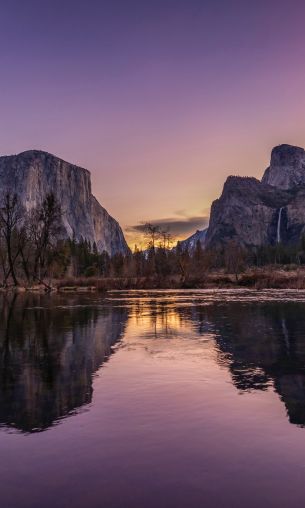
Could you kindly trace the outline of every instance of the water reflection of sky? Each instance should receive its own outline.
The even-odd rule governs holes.
[[[305,422],[305,383],[303,338],[305,293],[288,291],[220,291],[115,292],[105,299],[94,296],[2,296],[1,359],[0,416],[2,425],[28,432],[44,430],[64,417],[77,412],[91,403],[93,376],[112,354],[122,349],[128,351],[130,356],[140,358],[136,370],[147,361],[152,361],[160,376],[165,364],[169,372],[176,368],[181,371],[188,363],[188,371],[185,382],[191,378],[195,363],[204,373],[212,371],[213,383],[220,375],[226,391],[228,379],[240,393],[273,388],[284,402],[290,422],[303,426]]]
[[[59,495],[57,506],[100,506],[96,499],[102,499],[106,507],[179,506],[219,506],[225,502],[227,506],[297,506],[303,489],[302,472],[305,456],[304,426],[305,420],[304,346],[305,300],[303,292],[298,292],[294,301],[292,292],[225,292],[224,297],[218,292],[188,292],[114,294],[105,299],[95,295],[44,296],[38,295],[1,296],[0,347],[0,442],[2,457],[0,466],[2,503],[5,508],[54,507],[54,488]]]

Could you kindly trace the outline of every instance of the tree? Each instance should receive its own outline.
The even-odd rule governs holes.
[[[8,272],[4,276],[4,283],[5,283],[10,273],[11,275],[15,286],[17,286],[18,282],[15,269],[15,264],[19,253],[19,249],[14,248],[14,243],[16,243],[16,237],[18,233],[18,226],[22,220],[21,209],[16,192],[15,194],[8,191],[4,195],[1,201],[0,208],[0,230],[5,243],[9,268]]]
[[[121,277],[123,275],[124,263],[124,256],[120,253],[116,253],[111,259],[111,266],[112,268],[113,276],[117,277]]]
[[[29,237],[27,233],[26,221],[25,220],[25,225],[22,226],[18,232],[19,248],[21,260],[21,264],[25,275],[28,282],[29,282],[31,277],[30,272],[29,262],[31,257],[33,253],[33,247],[30,243],[29,241]]]
[[[99,256],[100,259],[99,264],[100,268],[100,272],[103,277],[108,277],[110,273],[110,258],[109,254],[105,251],[103,251]]]
[[[227,244],[225,248],[225,266],[228,272],[231,272],[235,274],[236,282],[238,282],[238,274],[245,268],[246,253],[242,246],[234,240],[230,240]]]
[[[180,272],[182,283],[186,282],[189,276],[190,262],[191,262],[190,255],[188,249],[183,249],[180,242],[178,242],[176,249],[177,264],[179,272]]]
[[[170,231],[169,227],[165,227],[167,228],[160,229],[159,233],[159,237],[161,241],[161,247],[164,249],[170,249],[172,245],[174,242],[174,238]]]
[[[145,265],[146,261],[145,256],[142,250],[138,249],[137,245],[135,245],[134,254],[133,252],[131,265],[132,275],[135,276],[141,277],[144,275],[145,269]]]
[[[53,250],[58,240],[62,227],[61,218],[62,214],[60,205],[52,192],[46,195],[46,196],[41,205],[36,208],[32,213],[29,219],[29,235],[35,249],[33,269],[33,277],[40,280],[46,275],[46,271],[52,259]]]
[[[146,239],[148,242],[148,248],[152,250],[153,252],[155,249],[156,242],[160,237],[160,228],[158,225],[154,225],[150,223],[146,223],[144,226],[144,235]]]

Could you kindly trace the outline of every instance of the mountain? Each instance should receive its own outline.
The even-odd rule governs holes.
[[[289,189],[301,185],[305,185],[305,149],[288,145],[280,145],[272,150],[271,156],[270,167],[267,168],[262,179],[262,183],[271,185],[280,189]]]
[[[305,232],[305,151],[301,148],[288,145],[280,145],[272,150],[270,165],[266,170],[261,181],[250,177],[229,176],[225,183],[222,194],[219,199],[214,201],[211,208],[210,221],[205,244],[209,247],[221,246],[233,238],[246,247],[253,247],[266,244],[273,245],[277,243],[295,244]]]
[[[205,245],[206,236],[207,232],[207,228],[203,230],[198,230],[192,235],[186,239],[178,242],[180,247],[184,250],[188,250],[190,253],[194,251],[196,247],[198,240],[203,248]]]
[[[118,222],[110,216],[91,193],[91,178],[88,170],[66,162],[55,156],[46,152],[37,150],[30,150],[17,155],[5,156],[0,157],[0,188],[2,192],[9,190],[16,192],[27,213],[42,202],[47,193],[53,192],[61,205],[63,214],[62,218],[64,235],[70,238],[74,236],[78,241],[82,238],[96,244],[99,252],[107,251],[110,256],[119,253],[126,254],[129,250]]]

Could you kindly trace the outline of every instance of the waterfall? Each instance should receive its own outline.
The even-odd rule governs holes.
[[[281,207],[279,210],[278,220],[277,227],[277,238],[276,236],[277,243],[280,243],[281,241],[281,220],[282,212],[283,208]]]

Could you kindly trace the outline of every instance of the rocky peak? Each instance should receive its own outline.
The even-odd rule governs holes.
[[[16,155],[0,157],[0,188],[2,192],[7,189],[17,193],[21,203],[28,212],[40,204],[48,193],[53,192],[55,196],[61,205],[63,214],[62,219],[65,236],[70,238],[75,237],[78,241],[82,238],[96,244],[99,251],[106,251],[111,255],[118,253],[127,254],[129,250],[119,225],[98,202],[91,193],[91,177],[89,171],[61,159],[49,153],[38,150],[29,150]]]
[[[253,193],[256,194],[261,186],[261,182],[255,178],[251,177],[229,176],[226,180],[224,184],[223,191],[223,195],[229,197],[232,193],[232,192],[236,193],[240,193],[242,196],[245,192],[248,196],[249,199]]]
[[[274,245],[278,243],[296,244],[305,233],[305,151],[301,148],[288,145],[280,145],[272,150],[270,166],[266,171],[261,181],[254,178],[230,176],[225,183],[222,194],[219,199],[214,201],[211,208],[210,222],[205,244],[207,247],[216,246],[222,246],[232,239],[247,247],[257,247],[263,245]]]
[[[287,144],[283,144],[276,147],[272,150],[270,165],[266,170],[262,179],[262,183],[268,184],[279,189],[290,189],[299,185],[305,185],[305,152],[303,148],[292,146]]]

